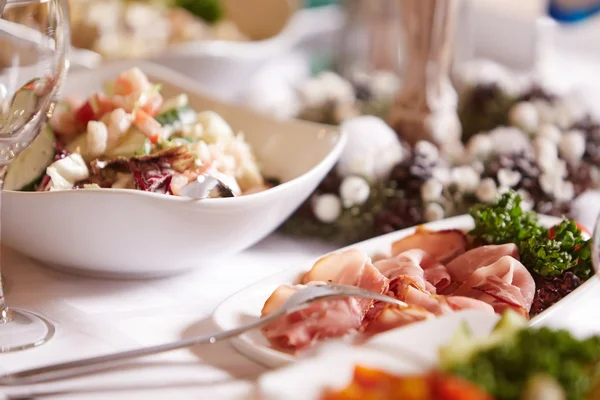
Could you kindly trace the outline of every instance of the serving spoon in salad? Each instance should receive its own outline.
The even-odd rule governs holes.
[[[197,200],[213,197],[235,197],[233,189],[221,180],[212,175],[206,174],[202,174],[198,178],[181,189],[180,194],[182,196]]]
[[[353,286],[329,284],[319,284],[304,287],[288,298],[280,308],[265,317],[236,328],[211,334],[198,336],[173,342],[126,351],[61,363],[53,364],[37,368],[21,371],[0,376],[0,386],[14,386],[29,385],[59,380],[103,371],[129,360],[202,344],[211,344],[237,336],[246,332],[269,324],[280,318],[308,307],[312,302],[327,299],[336,299],[348,297],[356,297],[376,300],[404,308],[409,306],[405,303],[386,295]]]

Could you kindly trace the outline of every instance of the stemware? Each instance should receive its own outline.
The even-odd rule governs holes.
[[[0,191],[3,185],[4,177],[13,160],[34,141],[54,107],[54,100],[68,69],[68,53],[70,36],[66,0],[50,0],[39,2],[28,2],[0,0]],[[37,346],[44,343],[51,338],[54,332],[54,327],[49,321],[29,311],[7,307],[2,290],[2,281],[0,278],[0,353],[15,351]]]

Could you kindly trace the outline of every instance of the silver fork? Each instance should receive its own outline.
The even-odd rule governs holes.
[[[284,316],[303,309],[313,302],[319,300],[352,297],[368,298],[403,307],[407,307],[406,303],[385,295],[352,286],[324,284],[320,285],[308,286],[292,295],[280,308],[268,316],[242,326],[229,330],[158,345],[67,362],[48,365],[43,367],[25,370],[0,376],[0,386],[11,386],[28,385],[58,380],[105,370],[122,362],[137,358],[202,344],[213,344],[219,341],[231,338],[268,324]]]

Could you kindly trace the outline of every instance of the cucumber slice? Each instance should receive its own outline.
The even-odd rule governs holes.
[[[51,129],[48,125],[44,125],[40,133],[30,146],[21,153],[8,167],[4,182],[4,189],[9,190],[34,190],[35,184],[39,182],[45,174],[46,169],[53,161],[56,153],[54,147],[55,137]]]
[[[151,144],[149,138],[140,131],[134,128],[126,133],[115,147],[107,151],[105,155],[112,156],[123,156],[125,157],[135,155],[148,155],[151,151]]]
[[[504,313],[499,321],[492,331],[492,335],[500,337],[509,339],[521,330],[527,328],[528,322],[523,316],[509,309]]]
[[[440,365],[445,369],[449,369],[455,365],[464,363],[477,349],[473,341],[472,333],[467,323],[463,321],[447,345],[443,346],[439,349],[439,353]]]
[[[478,353],[510,341],[517,335],[519,331],[527,327],[527,320],[512,310],[508,310],[503,315],[493,330],[488,336],[482,337],[473,337],[466,324],[462,324],[448,344],[439,349],[441,367],[447,370],[455,366],[467,363]]]

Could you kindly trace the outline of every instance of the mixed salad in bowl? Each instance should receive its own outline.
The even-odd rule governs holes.
[[[86,99],[66,98],[56,104],[49,122],[32,145],[10,165],[5,180],[5,190],[50,191],[93,188],[133,189],[181,196],[183,187],[207,175],[214,177],[230,188],[235,196],[263,191],[271,186],[262,176],[259,165],[250,146],[245,140],[243,133],[236,133],[221,116],[210,110],[198,112],[192,109],[185,93],[169,99],[163,99],[160,85],[152,83],[140,69],[133,68],[123,72],[115,79],[105,83],[103,92],[94,93]]]

